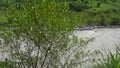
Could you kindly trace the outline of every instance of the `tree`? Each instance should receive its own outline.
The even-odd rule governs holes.
[[[85,47],[90,40],[86,41],[83,40],[79,41],[73,34],[72,36],[73,31],[72,30],[74,26],[75,25],[71,23],[69,17],[69,7],[68,3],[64,1],[64,2],[57,3],[53,0],[49,1],[50,0],[43,0],[38,2],[38,0],[36,3],[36,0],[24,0],[23,4],[22,5],[23,7],[17,10],[13,3],[8,3],[14,5],[9,7],[11,8],[8,8],[8,18],[10,18],[12,23],[8,24],[7,27],[8,28],[5,35],[3,35],[4,37],[5,44],[7,45],[7,49],[9,49],[9,54],[8,62],[14,66],[14,68],[48,68],[67,68],[74,67],[80,64],[82,61],[84,57],[80,57],[79,56],[84,54],[84,51],[83,51]],[[80,62],[76,60],[80,58]],[[72,38],[70,40],[70,36],[71,34]],[[83,56],[88,55],[90,54],[86,54]],[[74,56],[75,54],[75,58]]]

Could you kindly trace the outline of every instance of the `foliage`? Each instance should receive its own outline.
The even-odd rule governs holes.
[[[118,0],[112,1],[114,0],[99,0],[101,1],[97,0],[78,0],[70,3],[70,7],[72,12],[71,14],[73,18],[70,19],[78,18],[77,19],[76,21],[74,20],[76,22],[77,21],[78,26],[81,26],[81,23],[83,26],[88,25],[99,25],[97,26],[101,25],[106,26],[110,26],[119,25],[119,14],[120,16],[119,10],[120,12],[119,5],[120,1]]]
[[[120,47],[117,46],[116,50],[116,54],[115,54],[111,52],[110,51],[108,55],[107,53],[107,58],[104,56],[102,56],[102,58],[103,60],[98,61],[96,66],[93,68],[120,68],[120,52],[119,54],[120,50]]]
[[[29,67],[36,68],[77,68],[75,67],[80,66],[83,64],[83,60],[85,62],[84,58],[91,55],[88,51],[84,51],[88,43],[94,39],[80,40],[79,40],[73,35],[73,28],[77,26],[96,25],[102,25],[106,26],[113,25],[120,25],[120,20],[119,15],[120,15],[119,11],[120,11],[119,5],[120,1],[118,0],[100,0],[102,1],[94,0],[58,0],[12,0],[14,1],[9,0],[5,0],[5,1],[1,0],[0,5],[0,9],[4,12],[0,12],[0,38],[2,38],[3,39],[5,44],[4,44],[9,50],[9,54],[10,58],[7,60],[7,64],[9,60],[12,66],[13,64],[15,68],[26,68],[24,67],[31,68]],[[108,57],[113,58],[111,59],[107,59],[107,62],[100,62],[104,64],[100,64],[99,67],[103,65],[103,68],[105,63],[107,66],[113,64],[109,61],[113,61],[114,58],[115,60],[116,58],[115,62],[118,63],[118,64],[114,66],[118,66],[119,65],[118,60],[119,59],[119,55],[113,56],[112,52]],[[6,62],[1,62],[1,65],[4,65]],[[69,37],[72,35],[72,38]]]
[[[21,4],[21,8],[17,9],[14,2],[10,2],[8,3],[9,7],[6,9],[7,13],[8,20],[9,20],[7,25],[2,27],[1,26],[1,31],[4,31],[0,33],[1,38],[4,40],[4,44],[8,50],[9,52],[9,56],[8,60],[10,61],[9,63],[13,62],[14,68],[58,68],[71,68],[69,67],[75,68],[84,62],[83,60],[85,56],[92,55],[88,53],[86,54],[87,51],[83,51],[86,47],[90,40],[88,38],[88,41],[86,43],[84,40],[80,41],[73,35],[73,27],[75,26],[74,23],[72,23],[69,17],[70,13],[69,10],[69,3],[65,1],[59,3],[54,0],[48,1],[50,0],[23,0],[23,2]],[[78,61],[78,56],[80,56],[79,60],[81,61]],[[71,39],[70,37],[71,35]]]
[[[7,60],[0,62],[0,68],[14,68],[13,64],[8,62]]]
[[[120,25],[119,22],[119,18],[120,12],[119,14],[120,8],[119,9],[120,4],[119,6],[120,1],[118,0],[55,0],[55,2],[59,4],[60,3],[67,1],[68,5],[69,3],[69,8],[68,6],[67,10],[68,8],[72,10],[68,11],[69,14],[70,12],[69,18],[71,18],[72,23],[77,23],[77,26],[81,26],[92,25],[98,25],[109,26],[114,25],[112,26],[116,25]],[[5,9],[8,8],[9,5],[8,4],[9,2],[13,2],[12,5],[13,3],[16,8],[17,9],[23,8],[22,7],[22,2],[23,4],[24,0],[1,0],[1,7]],[[7,7],[2,7],[2,5],[3,4]],[[38,3],[39,0],[34,0]]]

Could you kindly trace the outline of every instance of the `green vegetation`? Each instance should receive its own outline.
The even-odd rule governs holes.
[[[0,37],[1,38],[3,39],[4,47],[8,49],[9,53],[9,58],[7,58],[7,62],[8,60],[10,64],[13,65],[13,68],[71,68],[75,68],[79,66],[80,66],[86,62],[86,60],[84,61],[82,60],[86,57],[83,56],[88,56],[92,55],[88,52],[84,52],[84,50],[89,42],[93,40],[94,39],[88,39],[85,41],[83,40],[79,41],[76,36],[73,35],[73,28],[74,28],[76,24],[72,23],[70,18],[69,17],[70,13],[69,10],[69,3],[65,1],[60,2],[56,2],[55,0],[24,0],[18,5],[21,5],[21,7],[15,6],[16,4],[16,2],[8,2],[9,7],[6,8],[6,15],[8,20],[6,25],[0,27],[1,30]],[[81,61],[75,61],[79,59]],[[4,66],[4,61],[3,63],[1,62]],[[70,37],[71,35],[71,39]]]
[[[1,61],[0,64],[0,68],[14,68],[13,64],[9,62],[6,60],[5,61]]]
[[[107,55],[107,57],[103,56],[102,59],[104,60],[100,60],[95,67],[96,68],[120,68],[120,47],[117,46],[116,53],[109,52]]]
[[[106,26],[111,25],[109,26],[113,25],[112,26],[116,25],[120,25],[120,16],[119,18],[120,12],[119,14],[120,9],[120,7],[119,9],[120,3],[119,5],[120,1],[118,0],[113,1],[111,0],[102,0],[104,1],[100,0],[102,1],[94,0],[78,0],[70,3],[70,7],[72,11],[71,15],[73,15],[70,17],[74,17],[71,19],[75,21],[73,21],[74,24],[74,22],[78,24],[78,26],[82,24],[83,26],[86,25],[99,25],[97,26],[101,25]]]
[[[113,26],[120,25],[120,16],[119,18],[120,12],[119,14],[120,8],[119,9],[120,4],[120,0],[100,0],[102,1],[96,0],[11,0],[0,0],[0,39],[2,38],[3,39],[5,48],[7,48],[10,53],[9,59],[5,60],[7,61],[0,62],[0,67],[5,68],[9,67],[5,67],[5,65],[10,67],[9,68],[59,68],[77,68],[77,67],[82,65],[87,60],[83,61],[83,59],[87,56],[93,55],[88,52],[90,51],[84,51],[87,45],[90,41],[93,41],[93,37],[92,39],[84,40],[78,40],[76,36],[72,35],[73,33],[73,28],[77,26],[81,26],[96,25],[101,26],[99,25],[108,26]],[[101,61],[101,64],[98,64],[99,67],[108,68],[119,68],[119,62],[120,60],[119,53],[115,54],[110,53],[110,55],[108,55],[108,57],[107,61]],[[65,61],[61,61],[62,58]],[[79,59],[81,61],[76,61]],[[1,40],[0,45],[4,44],[1,44]]]
[[[96,25],[111,26],[120,25],[120,16],[119,18],[120,12],[119,14],[120,10],[120,3],[119,5],[120,1],[118,0],[99,0],[101,1],[97,0],[66,0],[67,2],[68,4],[69,2],[69,7],[67,7],[71,10],[67,12],[70,13],[69,18],[71,19],[72,23],[76,24],[78,26]],[[1,0],[1,3],[0,4],[1,10],[5,10],[9,5],[8,2],[9,4],[9,0]],[[14,3],[14,5],[17,9],[22,8],[22,4],[24,0],[13,0],[15,1],[10,1]],[[6,21],[7,23],[5,16],[0,16],[0,20],[2,19],[4,21],[0,21],[1,22],[5,22]],[[62,1],[63,0],[58,1],[60,0],[55,0],[57,4],[58,3],[64,2],[64,0]],[[0,12],[1,15],[1,13],[4,14],[4,12]],[[38,1],[40,0],[35,0]]]

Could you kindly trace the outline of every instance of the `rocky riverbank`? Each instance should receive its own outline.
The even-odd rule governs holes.
[[[103,28],[120,28],[120,26],[83,26],[81,27],[77,27],[73,29],[76,30],[81,30],[79,31],[86,30],[90,30]]]

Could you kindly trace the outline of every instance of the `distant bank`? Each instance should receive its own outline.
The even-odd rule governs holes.
[[[83,26],[81,27],[77,27],[73,29],[76,30],[81,30],[79,31],[86,30],[90,30],[102,28],[120,28],[120,26]]]

